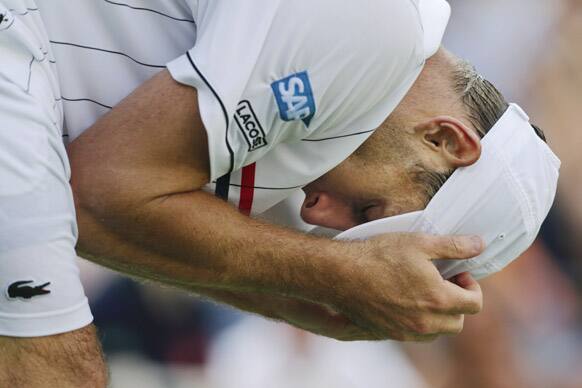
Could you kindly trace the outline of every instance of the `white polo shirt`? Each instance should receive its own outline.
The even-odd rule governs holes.
[[[208,134],[212,182],[207,189],[228,200],[246,214],[259,214],[288,197],[347,158],[380,124],[400,102],[419,74],[426,58],[437,50],[449,16],[449,8],[444,0],[369,0],[356,1],[320,0],[246,0],[122,0],[78,1],[54,0],[0,0],[8,19],[37,27],[18,31],[18,38],[8,35],[13,26],[0,22],[1,48],[29,44],[31,53],[40,41],[58,71],[58,83],[52,79],[55,70],[34,61],[19,83],[49,91],[33,102],[10,98],[11,103],[38,112],[63,108],[65,124],[62,135],[71,141],[144,81],[167,66],[176,81],[195,87],[198,91],[200,112]],[[59,186],[66,195],[46,187],[36,188],[35,196],[61,205],[53,216],[68,215],[56,228],[69,236],[69,251],[73,250],[76,232],[69,188],[66,184],[68,167],[63,147],[53,147],[45,151],[61,162],[51,167],[63,173],[47,186]],[[43,265],[36,265],[35,286],[50,281],[51,294],[0,302],[0,315],[48,316],[67,307],[55,297],[64,285],[41,276]],[[0,171],[6,182],[17,181],[26,173],[40,166],[25,168],[31,155],[13,151],[12,157],[20,167],[10,172]],[[6,287],[15,281],[2,275],[16,258],[26,266],[30,256],[4,252],[0,246],[0,287]],[[38,222],[29,216],[35,205],[30,202],[28,212],[14,208],[3,222],[17,226]],[[17,325],[5,326],[0,318],[0,335],[40,335],[38,330],[17,330]],[[24,110],[13,109],[14,131],[26,124]],[[44,258],[45,266],[56,268],[61,261],[73,260],[57,255]],[[38,230],[30,238],[42,246],[51,234]],[[70,330],[70,326],[54,325],[42,332],[48,334]],[[44,125],[54,142],[54,124],[47,121]],[[17,238],[27,241],[26,230],[23,226]],[[79,328],[88,321],[86,317],[74,320]],[[24,57],[13,69],[29,66]],[[8,229],[0,239],[12,239]],[[0,214],[6,210],[0,200]],[[19,92],[26,97],[26,86]],[[42,36],[45,27],[49,37]]]
[[[208,189],[229,200],[244,212],[261,213],[340,163],[359,146],[399,103],[420,72],[426,56],[423,30],[427,25],[432,41],[427,43],[429,54],[439,45],[448,17],[448,5],[442,0],[424,1],[441,9],[427,11],[424,20],[420,17],[417,1],[375,0],[338,2],[334,0],[305,1],[258,0],[239,2],[221,0],[205,1],[73,2],[62,0],[38,0],[59,64],[68,131],[72,139],[170,60],[169,69],[175,80],[198,88],[201,114],[208,134],[213,184]]]
[[[198,89],[200,110],[208,134],[212,179],[216,181],[215,191],[236,204],[244,211],[262,212],[334,167],[349,155],[379,126],[402,99],[420,72],[425,61],[421,20],[415,3],[411,1],[277,1],[265,0],[233,4],[227,1],[200,2],[198,9],[198,39],[195,46],[184,55],[169,64],[169,69],[175,79]]]

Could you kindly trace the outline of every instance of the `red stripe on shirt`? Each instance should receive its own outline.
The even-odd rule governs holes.
[[[247,215],[250,215],[253,203],[254,193],[255,176],[256,168],[256,163],[250,164],[252,165],[247,166],[242,169],[241,188],[240,194],[239,209],[240,212]]]

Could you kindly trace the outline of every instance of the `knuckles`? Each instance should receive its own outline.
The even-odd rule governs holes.
[[[446,244],[453,258],[454,257],[462,257],[465,251],[462,246],[461,242],[455,237],[451,236],[450,236],[448,238],[447,236]]]
[[[461,333],[464,327],[464,317],[462,317],[460,323],[455,327],[451,330],[451,334],[455,334],[456,335]]]
[[[481,297],[480,299],[473,302],[473,304],[467,313],[470,314],[477,314],[481,312],[483,308],[483,301]]]
[[[434,324],[431,320],[427,319],[421,319],[413,323],[411,328],[413,332],[417,335],[426,336],[434,333],[438,330],[435,330]]]
[[[449,302],[447,298],[441,294],[437,293],[433,293],[428,301],[428,306],[431,312],[432,311],[438,311],[438,312],[447,310],[449,306]]]
[[[458,334],[462,332],[464,325],[464,320],[462,315],[458,319],[453,322],[449,322],[445,328],[442,323],[431,319],[421,319],[413,323],[409,328],[414,335],[422,337],[417,340],[431,340],[443,334]]]

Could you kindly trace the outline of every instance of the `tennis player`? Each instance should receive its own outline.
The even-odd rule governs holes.
[[[432,234],[392,234],[363,242],[344,242],[315,237],[259,220],[258,216],[305,189],[307,194],[302,213],[305,221],[341,230],[372,220],[422,209],[455,169],[474,165],[482,154],[481,139],[503,116],[509,107],[498,92],[467,65],[439,46],[449,17],[449,6],[442,0],[345,2],[221,1],[89,2],[0,0],[0,46],[2,50],[0,86],[1,138],[0,281],[6,296],[0,304],[0,331],[3,350],[0,356],[0,382],[26,386],[104,386],[105,374],[87,303],[74,261],[77,226],[69,179],[69,162],[61,137],[72,141],[70,153],[79,225],[79,249],[92,260],[130,274],[170,284],[334,338],[424,340],[461,331],[464,315],[479,312],[483,299],[478,285],[466,272],[445,281],[429,260],[436,258],[464,260],[480,255],[486,247],[479,236],[436,236]],[[532,230],[536,232],[554,195],[546,194]],[[538,185],[552,188],[550,174]]]

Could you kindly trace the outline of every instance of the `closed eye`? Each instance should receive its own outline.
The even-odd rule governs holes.
[[[360,209],[359,214],[359,222],[362,223],[367,223],[382,217],[381,213],[382,211],[379,205],[374,203],[375,204],[370,204]]]

